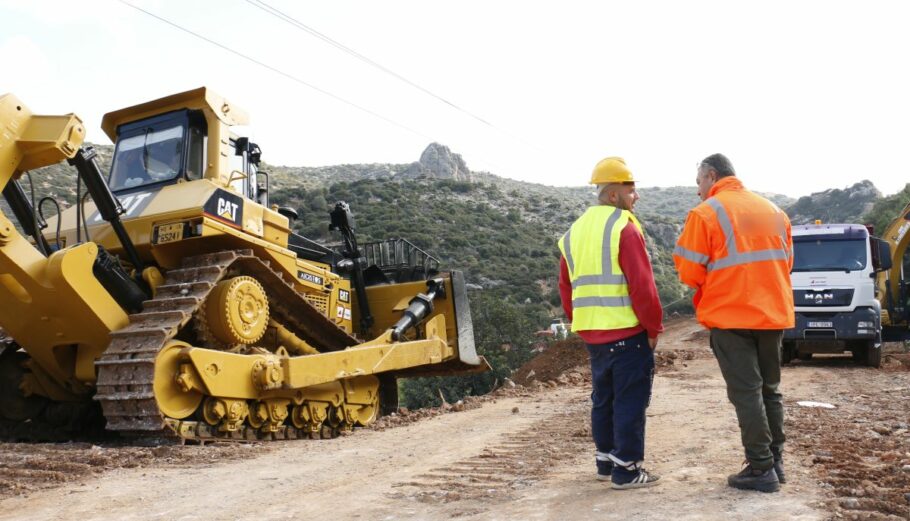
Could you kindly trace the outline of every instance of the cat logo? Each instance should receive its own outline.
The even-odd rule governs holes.
[[[338,296],[339,301],[347,303],[351,302],[350,301],[350,292],[346,290],[342,289],[339,289],[339,298]]]
[[[236,221],[237,212],[239,205],[231,202],[219,197],[217,204],[217,211],[218,215],[227,220]]]
[[[204,211],[206,215],[226,224],[239,228],[242,224],[243,210],[243,202],[240,197],[223,190],[218,189],[209,199],[204,206]]]
[[[121,217],[122,220],[138,216],[146,208],[153,198],[152,196],[157,192],[141,192],[139,193],[134,193],[117,197],[124,211]],[[88,219],[88,222],[92,224],[101,223],[103,219],[99,212],[95,211]]]

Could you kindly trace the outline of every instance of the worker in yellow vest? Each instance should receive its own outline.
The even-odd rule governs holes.
[[[572,330],[584,340],[590,355],[592,374],[592,433],[596,450],[597,479],[612,481],[612,488],[619,490],[654,486],[659,478],[643,469],[644,453],[645,411],[650,402],[654,370],[654,351],[663,328],[662,321],[663,312],[658,295],[641,225],[632,212],[638,198],[633,177],[622,158],[608,157],[595,165],[590,183],[597,186],[598,204],[587,209],[557,243],[561,252],[559,288],[564,311],[572,323]]]

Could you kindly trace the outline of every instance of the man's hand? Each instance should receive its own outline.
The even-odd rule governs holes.
[[[650,347],[652,350],[656,349],[656,348],[658,344],[658,337],[652,337],[654,338],[649,337],[648,339],[648,343]]]

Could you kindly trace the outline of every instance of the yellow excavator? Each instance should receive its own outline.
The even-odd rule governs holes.
[[[910,205],[909,202],[889,224],[880,237],[884,241],[878,254],[884,264],[884,268],[876,277],[876,295],[881,303],[882,313],[882,337],[884,341],[899,341],[910,340],[910,281],[905,276],[905,255],[910,244]]]
[[[346,429],[371,424],[382,412],[396,409],[398,377],[471,374],[490,367],[476,352],[463,273],[439,270],[439,261],[403,239],[358,245],[352,209],[340,201],[329,214],[330,228],[340,233],[341,245],[331,248],[292,232],[295,210],[269,205],[269,175],[259,169],[261,150],[256,144],[231,132],[231,127],[249,124],[245,111],[204,87],[105,114],[101,128],[115,144],[109,175],[102,174],[94,149],[83,145],[86,130],[77,115],[37,116],[12,94],[0,96],[0,188],[18,227],[0,211],[0,429],[16,438],[77,436],[102,423],[107,430],[137,438],[187,440],[259,440],[331,437]],[[24,173],[65,160],[75,168],[77,203],[45,221],[20,182]]]

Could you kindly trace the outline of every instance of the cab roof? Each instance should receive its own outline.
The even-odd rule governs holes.
[[[868,230],[864,225],[856,224],[845,224],[836,223],[832,224],[815,224],[793,225],[792,230],[792,236],[809,236],[807,235],[817,236],[834,235],[846,238],[865,238],[869,236]]]
[[[115,142],[117,137],[117,128],[122,124],[140,120],[156,115],[183,109],[200,110],[214,116],[223,123],[229,126],[240,125],[245,125],[249,123],[248,113],[239,107],[230,103],[224,98],[207,87],[201,87],[195,89],[175,94],[147,102],[110,112],[104,115],[101,125],[102,129],[111,140]]]

